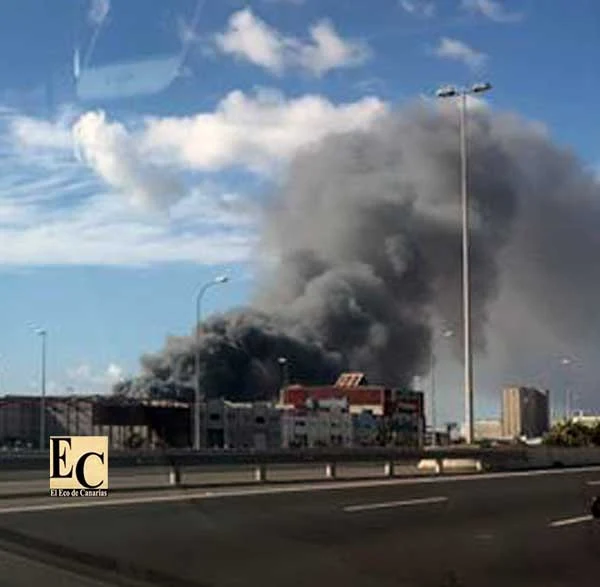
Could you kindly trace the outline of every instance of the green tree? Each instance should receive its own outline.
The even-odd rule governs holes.
[[[554,446],[571,447],[596,446],[600,446],[600,426],[589,427],[581,423],[570,421],[556,423],[544,438],[544,444]]]
[[[591,436],[592,444],[595,446],[600,446],[600,422],[597,422],[591,429]]]

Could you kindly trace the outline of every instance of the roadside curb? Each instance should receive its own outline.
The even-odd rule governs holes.
[[[35,491],[22,492],[0,493],[0,501],[23,498],[50,497],[49,493],[49,489],[43,491],[39,490]],[[162,485],[158,486],[129,487],[121,488],[108,489],[110,493],[124,493],[131,492],[156,491],[174,489],[178,489],[177,487],[173,487],[166,485]]]

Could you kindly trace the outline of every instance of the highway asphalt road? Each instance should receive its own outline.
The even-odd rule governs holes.
[[[217,587],[376,586],[393,587],[507,587],[600,586],[600,523],[587,516],[589,500],[600,488],[600,468],[591,469],[419,479],[380,480],[293,486],[234,488],[120,495],[99,500],[59,499],[3,500],[0,504],[0,545],[1,585],[26,585],[19,573],[46,566],[44,585],[143,585]],[[13,561],[7,576],[2,556]],[[74,572],[81,573],[87,582],[75,583]],[[123,582],[114,582],[115,570]],[[22,560],[22,570],[14,561]]]

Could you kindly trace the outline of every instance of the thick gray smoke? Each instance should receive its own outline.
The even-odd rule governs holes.
[[[461,310],[460,301],[461,266],[458,117],[454,107],[441,111],[415,107],[389,115],[370,130],[331,137],[297,156],[266,212],[260,254],[274,260],[259,281],[263,285],[250,309],[210,319],[201,337],[202,383],[207,394],[243,398],[268,396],[281,381],[276,357],[287,356],[290,378],[299,381],[329,381],[344,367],[365,371],[372,381],[396,385],[408,385],[414,376],[428,372],[432,324],[441,322],[450,328],[460,329]],[[521,302],[531,303],[531,314],[554,329],[555,336],[580,335],[597,329],[598,317],[588,313],[595,306],[600,280],[600,268],[593,246],[599,242],[600,186],[572,155],[554,146],[542,129],[510,115],[499,115],[477,107],[469,113],[469,179],[472,198],[472,265],[474,336],[478,351],[485,352],[489,307],[501,290],[516,292]],[[143,375],[120,389],[184,395],[192,382],[194,343],[191,338],[169,339],[163,352],[143,359]]]
[[[329,352],[307,332],[282,317],[269,315],[255,310],[245,309],[214,317],[201,325],[200,348],[196,346],[195,337],[170,337],[162,353],[142,357],[143,374],[139,378],[116,385],[116,392],[136,396],[148,394],[155,397],[174,397],[188,401],[192,397],[195,383],[196,362],[199,358],[202,391],[208,397],[224,396],[236,400],[272,399],[288,373],[278,361],[280,357],[287,357],[293,366],[293,376],[300,381],[331,381],[345,364],[339,353]]]

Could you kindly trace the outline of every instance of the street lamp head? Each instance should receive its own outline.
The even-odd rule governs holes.
[[[436,92],[436,96],[439,98],[446,98],[458,96],[459,92],[458,91],[455,87],[451,86],[446,86],[439,88]]]
[[[214,283],[219,284],[223,284],[228,282],[229,281],[229,277],[226,275],[220,275],[222,276],[218,276],[214,279]]]
[[[473,93],[482,93],[488,91],[492,89],[492,85],[488,82],[484,82],[482,83],[477,83],[473,85],[472,84],[471,91]]]
[[[442,336],[445,338],[449,338],[453,336],[454,336],[454,331],[450,329],[446,329],[442,331]]]
[[[279,365],[285,365],[287,362],[287,358],[282,356],[281,356],[277,358]]]
[[[40,327],[37,323],[31,322],[27,322],[27,327],[34,333],[38,335],[42,335],[45,334],[45,328]]]

